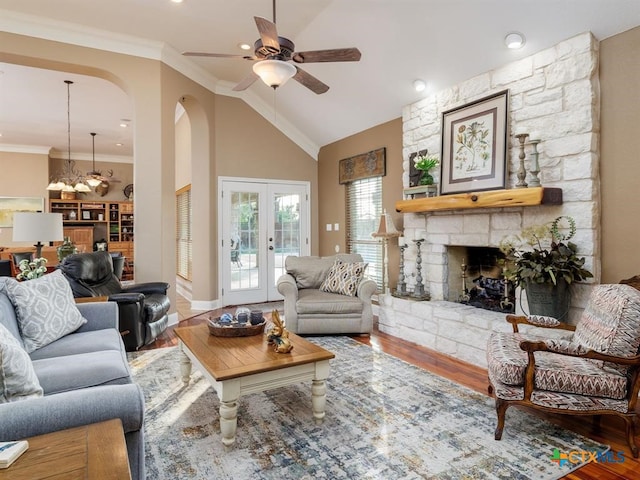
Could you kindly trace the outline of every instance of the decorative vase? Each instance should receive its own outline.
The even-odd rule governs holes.
[[[537,283],[527,282],[524,287],[526,292],[529,309],[529,315],[540,315],[553,317],[561,321],[566,321],[569,309],[570,295],[568,285],[564,279],[559,278],[556,285],[545,283]]]
[[[420,179],[420,185],[433,185],[434,181],[434,179],[432,175],[427,171],[423,171],[423,173]]]
[[[60,262],[66,257],[72,254],[78,253],[76,247],[68,236],[65,236],[63,242],[57,249],[57,257]]]

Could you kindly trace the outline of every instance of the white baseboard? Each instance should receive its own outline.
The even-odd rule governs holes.
[[[197,300],[191,300],[191,310],[212,310],[216,309],[221,308],[221,304],[219,299],[217,300],[211,300],[207,301]]]
[[[177,311],[176,313],[173,313],[169,314],[169,322],[168,324],[169,326],[176,325],[179,323],[179,319]]]

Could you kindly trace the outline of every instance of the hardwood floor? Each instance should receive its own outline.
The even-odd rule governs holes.
[[[531,413],[600,442],[611,445],[612,452],[624,452],[624,463],[590,463],[564,477],[568,480],[640,480],[640,462],[632,457],[625,440],[625,430],[623,421],[613,416],[605,417],[598,428],[589,417],[547,414],[530,409]],[[486,370],[381,332],[376,329],[371,336],[353,336],[356,340],[408,362],[487,395],[487,374]],[[205,319],[191,319],[204,311],[191,310],[189,301],[178,296],[177,306],[181,326],[201,323]],[[177,345],[177,339],[171,326],[152,344],[143,348],[148,349]],[[509,429],[508,413],[504,431]],[[222,309],[214,312],[217,316],[226,310]],[[635,441],[640,442],[637,436]]]

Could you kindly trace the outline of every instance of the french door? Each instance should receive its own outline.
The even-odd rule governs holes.
[[[222,236],[219,243],[220,247],[221,297],[223,305],[235,305],[278,300],[283,297],[276,290],[277,279],[285,272],[284,261],[287,255],[309,255],[309,182],[296,182],[290,183],[265,180],[243,180],[221,179],[219,184],[222,197],[222,210],[220,230]]]

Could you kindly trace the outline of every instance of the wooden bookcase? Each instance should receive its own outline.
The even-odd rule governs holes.
[[[93,243],[105,239],[108,243],[108,251],[113,252],[119,252],[126,257],[124,280],[132,279],[133,271],[134,211],[133,202],[127,202],[71,200],[50,199],[49,211],[55,213],[63,213],[64,236],[69,236],[82,252],[82,246],[86,252],[93,251]]]

